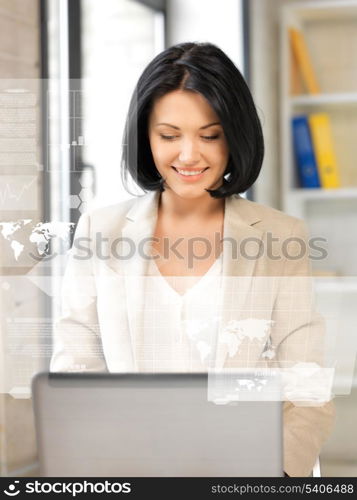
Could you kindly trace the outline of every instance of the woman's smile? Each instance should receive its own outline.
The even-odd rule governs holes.
[[[185,182],[194,182],[199,180],[203,178],[204,174],[209,167],[206,167],[202,169],[190,169],[184,168],[184,169],[177,167],[172,166],[172,168],[181,179]]]

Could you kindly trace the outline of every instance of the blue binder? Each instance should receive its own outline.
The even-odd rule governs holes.
[[[307,116],[303,115],[292,117],[292,123],[293,141],[296,163],[300,181],[300,186],[304,188],[319,188],[321,187],[314,150],[309,127]]]

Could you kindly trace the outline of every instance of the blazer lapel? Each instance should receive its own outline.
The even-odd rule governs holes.
[[[123,244],[131,250],[130,258],[122,261],[121,264],[125,284],[126,306],[130,334],[133,352],[134,354],[142,339],[144,313],[146,280],[148,266],[150,261],[148,257],[150,239],[152,238],[155,228],[157,217],[159,194],[158,192],[151,192],[139,198],[126,216],[127,221],[122,230]],[[136,356],[134,355],[135,365],[135,369],[138,369],[136,362]]]
[[[240,195],[226,198],[225,207],[223,254],[222,299],[221,321],[219,327],[214,368],[219,369],[223,367],[231,346],[230,335],[231,329],[229,325],[236,320],[249,308],[248,302],[251,297],[251,290],[253,283],[253,277],[256,273],[257,259],[253,257],[258,253],[265,232],[255,226],[261,219],[249,203]],[[242,353],[242,361],[246,353]]]
[[[254,225],[261,220],[245,199],[239,196],[226,198],[225,208],[224,229],[224,235],[223,274],[226,276],[252,277],[255,269],[257,260],[254,256],[262,242],[264,232]]]

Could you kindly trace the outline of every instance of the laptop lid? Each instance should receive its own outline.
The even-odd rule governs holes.
[[[281,401],[237,401],[226,404],[218,404],[208,399],[208,374],[152,374],[42,373],[36,375],[32,384],[36,429],[41,476],[128,477],[191,477],[275,477],[283,475],[282,407]]]

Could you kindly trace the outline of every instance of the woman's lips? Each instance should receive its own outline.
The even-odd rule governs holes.
[[[202,178],[205,172],[209,167],[205,167],[202,172],[198,174],[194,174],[186,175],[182,173],[180,173],[176,167],[172,167],[173,169],[180,178],[185,181],[189,182],[193,182],[198,180]],[[188,172],[190,172],[190,170],[188,169],[179,169],[181,170],[185,170]],[[194,171],[194,169],[191,170]]]

